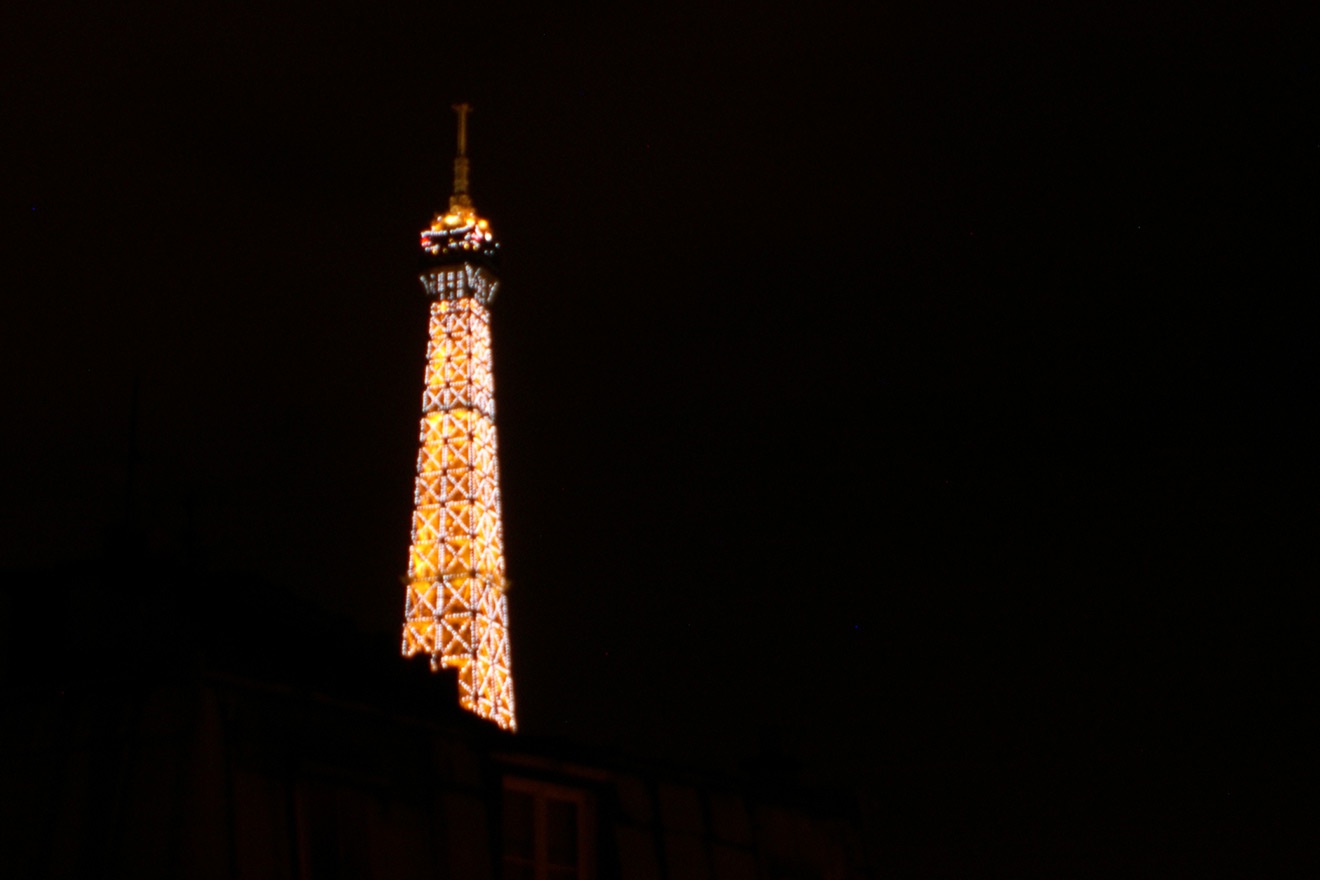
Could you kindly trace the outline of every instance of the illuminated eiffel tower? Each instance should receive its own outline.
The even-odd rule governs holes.
[[[494,269],[498,246],[486,221],[478,216],[469,197],[466,141],[467,103],[454,106],[458,116],[458,148],[454,166],[454,189],[447,208],[421,235],[423,288],[432,300],[408,572],[402,654],[429,653],[432,669],[457,668],[461,706],[511,731],[515,726],[508,632],[488,307],[499,285]]]

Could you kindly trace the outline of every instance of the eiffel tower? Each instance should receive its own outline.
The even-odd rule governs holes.
[[[457,668],[462,707],[511,731],[516,727],[511,675],[490,340],[489,306],[499,285],[495,267],[499,247],[486,220],[479,217],[468,194],[467,121],[470,105],[454,105],[459,120],[453,191],[447,208],[421,233],[422,269],[420,280],[431,302],[427,356],[402,645],[403,655],[429,654],[432,669]]]

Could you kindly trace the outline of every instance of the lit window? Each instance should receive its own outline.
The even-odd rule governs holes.
[[[587,793],[567,787],[520,779],[506,779],[503,792],[502,843],[504,880],[591,880],[593,859],[591,802]]]

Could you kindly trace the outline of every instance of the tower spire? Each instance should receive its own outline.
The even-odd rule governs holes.
[[[447,213],[436,215],[429,228],[421,231],[421,282],[431,301],[427,356],[402,642],[403,655],[428,654],[433,669],[457,669],[460,705],[506,729],[515,729],[514,699],[509,654],[507,591],[502,533],[488,308],[499,284],[496,268],[499,246],[487,221],[476,214],[467,191],[466,118],[471,106],[458,103],[457,154],[454,163],[454,189]]]
[[[471,209],[472,203],[468,193],[469,179],[469,162],[466,154],[467,130],[467,116],[472,108],[470,104],[464,102],[451,106],[457,115],[457,152],[453,163],[454,173],[453,193],[450,199],[450,210]]]

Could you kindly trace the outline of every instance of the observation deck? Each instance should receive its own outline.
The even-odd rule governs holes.
[[[420,233],[421,263],[423,269],[468,262],[480,264],[493,271],[498,269],[499,244],[495,239],[487,221],[478,217],[473,209],[455,210],[451,207],[448,213],[436,216],[430,227]]]

